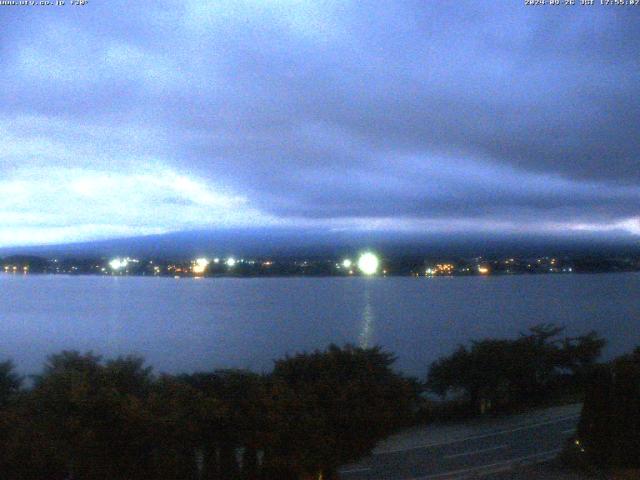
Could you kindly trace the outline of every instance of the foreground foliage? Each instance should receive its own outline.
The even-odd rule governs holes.
[[[377,442],[405,424],[412,411],[417,393],[413,383],[392,371],[393,357],[377,348],[367,349],[331,346],[328,350],[279,359],[271,375],[259,375],[244,371],[218,371],[177,376],[155,376],[140,357],[127,357],[106,361],[92,353],[64,352],[50,357],[43,370],[28,390],[20,390],[22,379],[16,375],[12,363],[0,363],[0,477],[8,480],[35,479],[121,480],[170,479],[279,479],[333,478],[338,466],[368,453]]]
[[[640,346],[632,354],[623,356],[606,365],[602,365],[593,372],[587,385],[586,396],[576,438],[571,446],[576,459],[582,454],[587,462],[603,467],[619,467],[640,468]]]
[[[529,332],[515,339],[488,339],[472,342],[470,347],[461,346],[451,355],[434,362],[430,367],[426,384],[429,390],[440,395],[461,394],[462,398],[477,411],[484,412],[491,409],[506,409],[539,403],[562,390],[572,389],[581,391],[588,373],[600,355],[605,343],[594,331],[579,337],[557,338],[564,329],[547,323],[530,328]]]

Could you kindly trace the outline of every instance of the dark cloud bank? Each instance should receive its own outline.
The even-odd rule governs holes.
[[[640,10],[632,7],[529,8],[512,2],[376,2],[365,5],[348,2],[152,2],[145,4],[113,1],[76,8],[1,8],[0,65],[4,73],[0,99],[0,116],[7,141],[0,163],[5,189],[23,194],[0,204],[0,217],[16,231],[30,232],[45,243],[205,228],[211,230],[250,226],[418,235],[472,233],[483,235],[588,235],[633,239],[640,235],[640,97],[638,93]],[[77,178],[92,191],[66,197],[67,188],[34,195],[51,172],[66,179]],[[104,179],[135,177],[142,186],[120,191],[132,201],[110,203]],[[150,181],[154,171],[198,183],[187,196],[182,187],[167,196],[167,184]],[[101,206],[93,223],[73,211],[93,203]],[[2,245],[17,244],[5,229]],[[154,216],[147,205],[158,205],[162,213]],[[53,212],[47,209],[57,203],[68,206]]]

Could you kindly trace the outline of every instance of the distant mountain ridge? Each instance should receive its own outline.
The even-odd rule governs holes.
[[[241,229],[210,231],[191,231],[67,244],[0,248],[0,257],[14,254],[75,257],[130,255],[150,257],[192,258],[199,255],[209,255],[224,256],[231,255],[292,257],[297,256],[322,257],[349,254],[367,249],[377,250],[384,255],[438,255],[471,257],[476,256],[526,255],[601,254],[640,254],[640,242],[636,237],[627,236],[605,239],[596,235],[585,234],[569,236],[519,235],[493,236],[489,235],[415,234],[376,232],[323,231],[277,228],[265,229]]]

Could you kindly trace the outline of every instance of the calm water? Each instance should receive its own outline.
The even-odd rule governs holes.
[[[226,367],[242,367],[257,370],[270,370],[272,360],[284,354],[348,342],[371,346],[379,344],[399,355],[397,366],[408,374],[423,376],[432,360],[451,351],[457,344],[482,337],[514,335],[535,323],[550,322],[566,325],[569,335],[595,329],[610,341],[606,351],[608,357],[629,351],[640,343],[640,273],[622,274],[431,278],[291,278],[269,279],[183,279],[126,277],[0,276],[0,359],[13,358],[23,372],[38,372],[46,355],[64,349],[92,350],[107,356],[132,353],[143,355],[158,371],[175,372]]]

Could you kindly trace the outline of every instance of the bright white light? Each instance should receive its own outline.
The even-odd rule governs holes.
[[[194,273],[199,274],[203,274],[205,271],[209,263],[209,260],[205,258],[200,258],[196,259],[192,269]]]
[[[205,258],[200,258],[196,259],[196,264],[200,267],[205,267],[209,264],[209,260]]]
[[[226,265],[229,267],[233,267],[236,263],[236,261],[233,257],[229,257],[226,261]]]
[[[213,262],[217,264],[220,262],[220,259],[216,257],[216,258],[213,259]]]
[[[352,261],[349,259],[345,259],[344,261],[343,259],[342,266],[345,268],[350,268],[352,265]]]
[[[127,259],[125,259],[115,258],[109,262],[109,266],[114,270],[118,270],[127,266],[128,262]]]
[[[379,265],[379,261],[377,257],[372,253],[368,252],[359,257],[358,264],[358,268],[366,275],[372,275],[376,273],[378,269]]]

